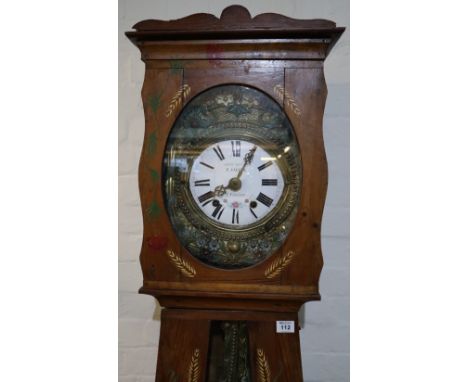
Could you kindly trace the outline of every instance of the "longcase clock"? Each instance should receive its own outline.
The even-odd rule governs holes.
[[[140,258],[144,279],[140,292],[154,296],[163,307],[156,377],[156,382],[228,382],[303,381],[297,315],[300,306],[308,301],[320,299],[318,283],[323,263],[320,240],[321,221],[327,186],[327,167],[322,134],[322,121],[327,93],[323,69],[324,60],[344,30],[328,20],[295,20],[276,14],[262,14],[253,18],[244,7],[233,6],[225,9],[220,18],[207,14],[197,14],[174,21],[146,20],[138,23],[126,35],[139,48],[146,67],[142,95],[145,117],[145,134],[139,168],[139,183],[144,226],[143,241]]]

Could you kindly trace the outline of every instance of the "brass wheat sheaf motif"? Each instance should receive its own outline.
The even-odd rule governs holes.
[[[171,116],[176,109],[181,105],[183,98],[187,98],[191,91],[191,90],[190,86],[188,84],[184,84],[175,94],[172,98],[170,102],[169,106],[165,114],[166,118],[167,117]]]
[[[167,250],[167,254],[173,262],[178,269],[186,276],[189,277],[195,277],[196,273],[196,270],[189,263],[178,256],[171,250]]]
[[[282,102],[285,101],[286,106],[290,108],[294,113],[295,114],[299,116],[301,115],[301,111],[299,107],[293,97],[285,90],[283,86],[277,84],[274,88],[274,92],[275,94]]]
[[[276,260],[269,266],[265,272],[265,276],[270,279],[275,277],[279,275],[282,271],[292,260],[295,255],[295,251],[289,251],[287,254],[281,257]]]
[[[257,364],[258,380],[261,382],[271,382],[271,373],[267,359],[264,353],[263,349],[257,349]]]
[[[198,382],[199,378],[200,371],[199,370],[199,349],[195,349],[193,354],[192,357],[188,373],[188,382]]]

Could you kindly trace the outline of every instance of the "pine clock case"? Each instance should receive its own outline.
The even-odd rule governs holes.
[[[320,236],[321,222],[327,187],[327,165],[322,132],[322,122],[327,92],[323,68],[324,60],[345,29],[328,20],[296,20],[275,14],[263,14],[252,18],[246,8],[234,6],[225,9],[220,18],[207,14],[198,14],[172,21],[146,20],[138,23],[125,35],[141,50],[141,58],[146,66],[144,82],[141,92],[145,117],[145,133],[139,168],[139,182],[144,228],[140,260],[143,273],[143,285],[139,292],[156,297],[161,305],[167,308],[200,309],[245,311],[250,316],[252,311],[272,312],[270,320],[285,318],[288,313],[295,321],[298,308],[307,301],[320,300],[319,279],[323,263]],[[235,270],[224,270],[206,265],[195,258],[180,244],[174,231],[164,204],[162,178],[166,143],[171,129],[183,107],[201,92],[217,85],[239,84],[260,90],[278,102],[288,117],[294,129],[302,157],[302,182],[300,203],[293,227],[283,246],[264,261],[251,267]],[[164,314],[180,314],[170,310]]]

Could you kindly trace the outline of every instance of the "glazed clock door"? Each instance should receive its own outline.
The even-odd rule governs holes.
[[[300,196],[301,178],[301,162],[299,150],[291,123],[277,102],[264,92],[246,85],[220,85],[208,89],[195,96],[187,103],[172,127],[166,146],[163,178],[165,203],[173,227],[181,244],[196,258],[207,265],[224,269],[240,269],[257,264],[279,249],[292,228]]]

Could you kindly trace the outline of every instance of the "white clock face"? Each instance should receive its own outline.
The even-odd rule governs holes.
[[[191,169],[189,187],[194,200],[203,213],[213,221],[235,228],[240,228],[256,223],[273,211],[280,200],[284,189],[284,179],[275,157],[273,157],[257,144],[244,140],[225,140],[209,145],[194,161]]]

